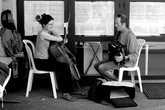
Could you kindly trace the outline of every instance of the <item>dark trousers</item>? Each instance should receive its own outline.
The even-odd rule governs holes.
[[[40,70],[51,71],[55,71],[56,76],[59,78],[58,81],[58,85],[62,86],[58,88],[61,88],[61,92],[66,93],[72,92],[73,90],[73,82],[70,69],[69,65],[67,63],[57,62],[56,60],[52,59],[48,60],[50,59],[34,59],[36,66],[37,69]]]

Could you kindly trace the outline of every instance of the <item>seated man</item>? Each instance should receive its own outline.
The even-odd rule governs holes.
[[[120,14],[116,16],[115,21],[115,25],[117,32],[117,33],[114,39],[126,45],[127,51],[126,49],[125,62],[123,66],[130,67],[135,65],[138,55],[138,46],[137,39],[133,32],[131,30],[128,25],[128,20],[125,14]],[[114,74],[114,70],[120,68],[121,66],[122,65],[118,65],[113,61],[109,61],[111,60],[107,59],[96,63],[94,66],[96,70],[100,73],[102,77],[106,79],[108,81],[117,81],[118,79]],[[119,56],[114,56],[114,57],[117,63],[123,60],[123,56],[122,54]]]

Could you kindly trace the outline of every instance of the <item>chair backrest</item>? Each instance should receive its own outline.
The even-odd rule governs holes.
[[[35,52],[35,47],[33,43],[29,40],[23,40],[23,42],[25,45],[25,46],[28,56],[30,69],[35,69],[36,71],[36,69],[33,56]],[[31,50],[32,47],[32,52]],[[31,45],[31,49],[30,47]],[[29,45],[30,45],[30,46],[29,47]]]
[[[4,97],[3,96],[3,93],[7,84],[8,83],[11,76],[11,68],[9,68],[8,76],[7,77],[4,82],[2,86],[0,84],[0,98]]]
[[[139,59],[140,57],[141,51],[146,41],[143,39],[137,39],[138,45],[138,55],[137,60],[135,66],[135,67],[138,66]]]
[[[4,90],[6,86],[9,81],[9,80],[11,76],[11,68],[9,68],[8,76],[7,77],[5,81],[4,82],[2,87],[3,87]]]
[[[28,40],[23,40],[24,44],[27,43],[25,44],[30,44],[32,48],[33,52],[34,55],[35,51],[35,47],[32,41]]]
[[[5,90],[5,88],[11,77],[11,68],[9,68],[8,76],[7,77],[4,82],[2,86],[0,84],[0,97],[2,104],[2,109],[3,107],[3,94]]]

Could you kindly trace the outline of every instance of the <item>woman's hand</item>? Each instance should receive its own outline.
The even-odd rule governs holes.
[[[118,56],[113,57],[115,58],[116,62],[121,62],[123,60],[123,56],[120,52],[120,55]]]
[[[67,37],[66,39],[63,40],[64,43],[67,43],[68,41]]]

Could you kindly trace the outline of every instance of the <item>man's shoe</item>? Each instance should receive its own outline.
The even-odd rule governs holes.
[[[76,98],[72,96],[68,93],[63,93],[62,96],[62,98],[68,101],[69,101],[73,102],[77,100]]]

